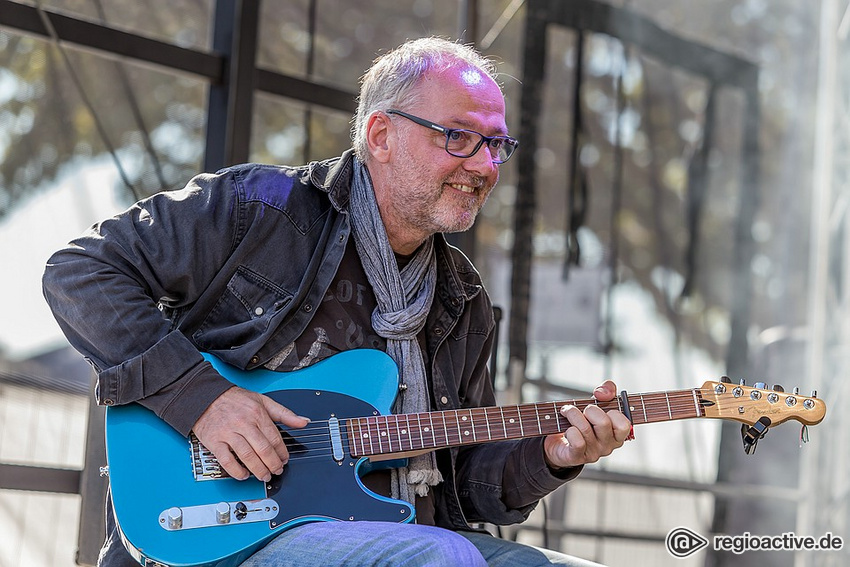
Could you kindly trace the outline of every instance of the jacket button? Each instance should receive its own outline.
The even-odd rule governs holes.
[[[255,315],[260,316],[264,313],[264,309],[261,307],[256,307],[254,311]]]
[[[104,400],[103,399],[103,404],[107,406],[113,406],[115,402],[114,401],[114,400],[108,398]]]
[[[307,312],[311,312],[313,308],[314,307],[310,304],[308,304],[304,306],[304,310]]]
[[[448,399],[446,396],[442,396],[444,397],[441,397],[440,402],[445,405],[446,404],[448,403]]]
[[[442,328],[437,327],[437,328],[434,329],[434,333],[438,336],[442,336],[443,332],[444,332]]]
[[[259,357],[255,355],[256,356],[252,356],[250,360],[250,364],[254,365],[259,363]]]

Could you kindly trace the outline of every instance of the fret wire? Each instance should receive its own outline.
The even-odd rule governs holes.
[[[361,447],[360,455],[362,456],[366,454],[365,438],[363,436],[363,419],[357,419],[357,427],[358,435]]]
[[[488,440],[492,440],[492,434],[491,434],[489,418],[488,413],[487,415],[488,410],[486,407],[484,410],[485,425],[486,424]]]
[[[431,446],[435,448],[437,447],[436,439],[433,422],[432,414],[430,413],[428,414],[429,418],[430,427],[432,438],[432,444]]]
[[[355,433],[355,429],[359,429],[359,419],[353,418],[346,421],[347,425],[347,431],[349,439],[349,445],[352,449],[350,451],[353,457],[358,454],[357,443],[357,434]]]
[[[398,443],[398,447],[397,451],[402,451],[403,449],[401,436],[399,424],[399,416],[394,414],[388,417],[388,420],[391,419],[395,429],[395,437]],[[393,433],[391,430],[387,433],[390,438],[390,448],[392,453],[392,444],[391,440],[393,437]]]
[[[369,441],[370,449],[370,454],[376,454],[374,450],[374,444],[371,425],[373,420],[372,418],[367,418],[366,422],[367,428],[367,432],[366,434]]]
[[[541,425],[539,412],[537,404],[534,404],[534,407],[537,424],[538,430],[538,434],[542,435],[543,431]]]
[[[420,448],[424,448],[426,447],[423,435],[423,430],[421,420],[421,415],[422,414],[418,413],[416,415],[418,427],[418,430],[420,438]]]
[[[555,417],[556,421],[557,431],[560,432],[564,430],[561,425],[560,420],[561,420],[560,409],[556,402],[552,402],[553,410]]]
[[[669,395],[665,394],[665,399],[667,406],[668,410],[668,414],[671,420],[673,418],[671,405],[670,404],[670,400]]]
[[[385,452],[383,448],[383,441],[382,437],[383,437],[381,429],[380,421],[383,416],[377,416],[375,419],[376,427],[376,431],[378,438],[379,446],[379,450],[382,455]]]
[[[408,441],[409,446],[409,450],[413,450],[413,442],[411,432],[409,414],[405,414],[406,428],[406,434]]]
[[[455,409],[454,413],[456,428],[457,426],[458,444],[462,440],[463,436],[462,436],[460,423],[458,415],[458,413]]]
[[[441,415],[443,426],[443,433],[445,437],[446,442],[446,446],[451,446],[451,441],[449,437],[449,430],[446,419],[446,411],[441,411]]]
[[[503,440],[508,438],[508,427],[506,423],[505,422],[505,409],[503,408],[499,408],[499,413],[502,417],[502,432],[505,434],[502,436]]]

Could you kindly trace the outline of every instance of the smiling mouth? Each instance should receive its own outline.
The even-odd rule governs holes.
[[[473,186],[457,183],[447,183],[447,185],[463,193],[468,194],[474,194],[478,188]]]

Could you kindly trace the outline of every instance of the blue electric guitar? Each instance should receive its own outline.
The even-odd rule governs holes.
[[[280,428],[291,457],[282,474],[265,483],[253,478],[241,482],[229,477],[193,435],[186,439],[139,404],[109,407],[106,416],[106,440],[111,492],[116,517],[127,550],[143,565],[192,566],[236,566],[284,530],[307,522],[361,520],[411,522],[415,512],[407,503],[373,494],[360,479],[377,462],[404,458],[442,448],[546,435],[565,431],[569,424],[559,415],[559,407],[569,402],[582,409],[593,402],[605,410],[620,409],[636,424],[705,417],[736,420],[746,424],[758,436],[764,428],[794,419],[808,426],[821,422],[827,411],[822,399],[713,381],[694,389],[645,394],[624,394],[609,403],[592,399],[394,415],[389,413],[399,387],[396,364],[382,351],[353,349],[301,370],[285,374],[266,370],[241,371],[205,354],[216,369],[236,385],[264,394],[313,421],[303,429]]]

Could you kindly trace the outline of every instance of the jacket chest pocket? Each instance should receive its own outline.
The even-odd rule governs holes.
[[[272,317],[291,302],[293,295],[262,276],[244,267],[239,267],[228,283],[225,291],[192,337],[202,349],[218,350],[235,348],[255,340],[268,331]]]

